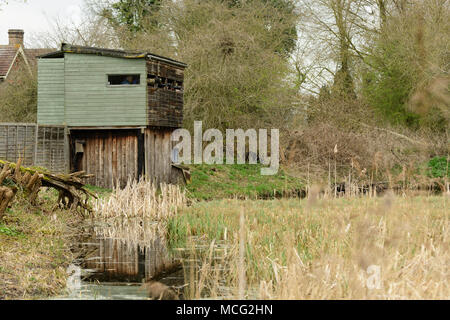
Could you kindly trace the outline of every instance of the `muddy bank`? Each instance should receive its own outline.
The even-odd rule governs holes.
[[[21,199],[19,194],[11,208],[7,209],[4,219],[0,223],[0,299],[40,299],[59,294],[65,290],[67,278],[66,270],[74,258],[70,249],[76,228],[80,221],[77,216],[71,215],[68,211],[55,208],[57,197],[56,192],[49,190],[41,191],[37,204],[33,206],[25,199]]]

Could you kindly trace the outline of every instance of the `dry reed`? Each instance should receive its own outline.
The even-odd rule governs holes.
[[[209,278],[207,290],[203,279],[203,284],[194,288],[197,296],[216,298],[236,298],[242,295],[240,288],[241,273],[244,268],[247,285],[245,297],[263,299],[448,299],[450,295],[448,283],[450,279],[448,268],[450,263],[449,246],[449,216],[447,208],[447,196],[435,197],[420,197],[396,196],[389,191],[383,198],[373,198],[309,199],[304,201],[288,200],[243,202],[235,201],[224,201],[208,203],[200,203],[189,209],[181,216],[204,242],[210,239],[219,241],[217,228],[220,223],[220,231],[226,225],[228,249],[222,252],[222,259],[206,259],[207,267],[203,264],[199,270],[198,278]],[[245,224],[246,254],[244,267],[240,264],[240,243],[242,227],[240,216],[241,209],[245,211]],[[207,222],[216,220],[216,225]],[[215,256],[209,252],[206,256]]]
[[[130,180],[124,189],[117,187],[115,188],[109,198],[98,199],[93,205],[94,213],[94,217],[99,218],[139,218],[150,219],[154,221],[165,221],[170,217],[176,214],[180,208],[187,204],[187,199],[185,193],[179,186],[167,184],[161,184],[159,189],[150,180],[142,179],[138,181],[134,180]]]

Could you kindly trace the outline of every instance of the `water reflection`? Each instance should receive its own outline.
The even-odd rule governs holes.
[[[81,228],[79,239],[75,251],[78,257],[68,269],[69,276],[67,286],[67,295],[57,298],[64,299],[146,299],[150,296],[141,283],[154,279],[175,287],[183,287],[184,281],[180,260],[170,253],[167,244],[165,235],[159,224],[141,219],[135,220],[122,220],[92,221]]]
[[[164,233],[159,229],[159,225],[151,221],[138,220],[110,221],[107,223],[97,223],[85,229],[85,233],[88,237],[87,241],[80,242],[86,253],[82,263],[82,267],[93,271],[89,277],[90,280],[97,280],[103,282],[129,282],[140,283],[147,279],[160,278],[166,274],[175,271],[180,268],[180,262],[169,253]]]
[[[79,238],[74,248],[77,258],[72,266],[68,267],[69,278],[67,284],[67,294],[56,299],[145,299],[172,296],[165,294],[161,296],[161,288],[167,288],[166,292],[176,292],[177,298],[200,299],[205,298],[222,299],[233,298],[235,290],[226,286],[224,279],[228,278],[229,264],[234,263],[230,249],[226,241],[214,241],[208,244],[204,239],[192,236],[187,239],[187,248],[181,248],[169,250],[164,229],[160,223],[139,219],[113,220],[92,221],[81,227]],[[157,281],[158,285],[151,285],[150,281]]]

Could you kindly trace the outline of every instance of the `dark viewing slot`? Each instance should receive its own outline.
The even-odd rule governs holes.
[[[140,75],[138,74],[127,74],[123,75],[108,75],[108,84],[111,85],[139,85],[140,83]]]

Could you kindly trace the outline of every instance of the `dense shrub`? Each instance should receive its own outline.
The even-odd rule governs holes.
[[[393,124],[407,125],[411,128],[428,127],[438,131],[446,131],[450,117],[449,108],[450,99],[449,92],[450,80],[448,76],[448,42],[441,40],[446,38],[450,30],[450,11],[448,5],[443,1],[424,0],[426,1],[413,1],[401,10],[392,10],[389,16],[376,37],[372,37],[367,43],[368,53],[364,60],[364,66],[362,74],[362,93],[371,107],[377,110],[379,114]]]
[[[450,178],[449,163],[448,159],[445,157],[435,157],[429,161],[428,164],[428,173],[430,177],[435,178],[443,178],[446,176]]]

